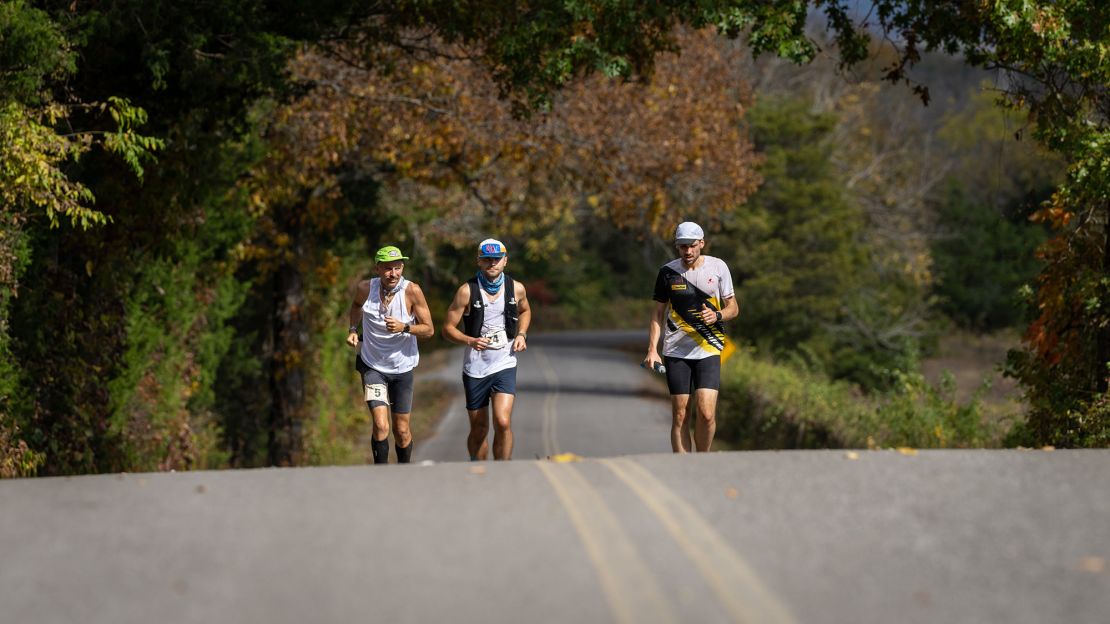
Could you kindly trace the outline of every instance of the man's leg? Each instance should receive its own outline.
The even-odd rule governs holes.
[[[695,441],[698,452],[708,452],[711,448],[715,433],[716,426],[715,419],[715,410],[719,392],[714,389],[699,388],[695,392],[696,411],[695,430]]]
[[[389,394],[392,400],[393,416],[392,414],[393,433],[398,463],[410,463],[413,446],[413,442],[410,429],[410,416],[412,408],[413,388],[413,373],[411,370],[392,377],[390,381]]]
[[[470,431],[467,440],[467,447],[471,460],[486,460],[488,456],[488,440],[489,420],[488,405],[480,408],[471,410],[467,410],[470,423]]]
[[[398,461],[398,463],[410,463],[413,446],[413,442],[410,427],[410,413],[394,413],[392,416],[393,432]]]
[[[383,464],[388,463],[389,450],[388,439],[390,431],[390,426],[389,409],[388,405],[375,405],[370,408],[373,422],[372,443],[371,441],[373,458],[375,464]]]
[[[687,412],[690,396],[689,394],[671,395],[672,409],[671,444],[673,453],[687,453],[691,448],[691,439],[689,427],[687,425]]]
[[[494,393],[492,397],[494,428],[494,460],[511,460],[513,445],[513,434],[511,428],[512,411],[515,395],[504,393]]]

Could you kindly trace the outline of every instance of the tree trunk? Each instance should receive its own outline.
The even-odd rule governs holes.
[[[299,463],[303,456],[302,429],[304,415],[306,380],[305,367],[309,346],[310,335],[306,317],[306,294],[303,274],[297,263],[303,256],[302,233],[298,225],[292,225],[290,233],[295,241],[292,257],[276,270],[273,313],[274,338],[273,361],[270,370],[270,382],[272,393],[271,419],[269,433],[269,462],[273,465],[287,466]]]
[[[1107,369],[1107,365],[1110,361],[1110,323],[1106,323],[1099,331],[1097,335],[1098,344],[1096,349],[1098,372],[1098,379],[1096,385],[1097,391],[1101,393],[1107,393],[1110,382],[1110,373]],[[1103,245],[1102,277],[1110,279],[1110,201],[1105,201],[1103,205],[1102,233]],[[1102,310],[1101,314],[1104,321],[1110,315],[1110,311]],[[1103,301],[1104,306],[1109,302]]]

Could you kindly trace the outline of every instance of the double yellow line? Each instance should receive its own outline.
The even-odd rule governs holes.
[[[703,516],[643,467],[630,458],[599,460],[644,503],[699,572],[725,611],[737,622],[794,624],[795,620],[787,608],[774,596],[753,571]],[[670,604],[664,601],[659,582],[640,556],[626,533],[603,499],[574,465],[542,462],[536,463],[551,484],[566,510],[598,574],[604,594],[616,621],[622,623],[653,621],[665,622],[678,621]]]

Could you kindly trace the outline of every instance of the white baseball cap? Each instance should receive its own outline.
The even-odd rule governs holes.
[[[676,244],[691,244],[696,241],[704,239],[704,233],[701,227],[696,223],[687,221],[679,224],[676,228],[674,238]]]

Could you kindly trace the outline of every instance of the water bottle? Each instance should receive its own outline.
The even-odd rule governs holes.
[[[653,362],[653,369],[655,373],[665,374],[666,370],[665,366],[660,362]],[[644,362],[640,362],[640,367],[646,369],[647,367]]]

